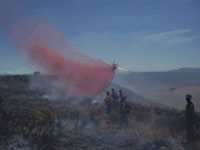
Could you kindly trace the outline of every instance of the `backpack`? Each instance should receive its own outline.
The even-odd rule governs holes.
[[[126,113],[130,113],[131,109],[131,108],[128,104],[125,109],[126,109]]]

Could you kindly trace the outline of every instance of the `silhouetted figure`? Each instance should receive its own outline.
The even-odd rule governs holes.
[[[194,138],[194,126],[195,122],[194,113],[194,104],[191,102],[192,96],[193,95],[187,94],[186,97],[187,102],[185,114],[186,125],[187,137],[187,141],[189,142],[193,142]]]
[[[126,95],[125,97],[122,91],[123,90],[119,90],[119,97],[120,101],[127,98],[126,97]]]
[[[123,97],[123,93],[122,90],[119,90],[119,96],[120,102]]]
[[[112,103],[112,99],[109,91],[107,91],[105,100],[104,100],[106,105],[106,109],[107,113],[110,113],[111,111]]]
[[[113,87],[111,90],[111,95],[113,102],[113,109],[118,110],[119,108],[119,103],[118,99],[119,97],[117,93],[115,91]]]
[[[127,116],[128,112],[127,110],[128,106],[125,99],[127,98],[123,98],[120,102],[120,128],[122,128],[124,124],[127,128],[128,126],[128,120]]]
[[[113,87],[111,90],[112,94],[111,92],[111,96],[113,100],[113,101],[117,101],[118,99],[118,95],[115,91]]]

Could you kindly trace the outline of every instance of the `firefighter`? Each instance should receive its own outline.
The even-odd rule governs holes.
[[[120,128],[122,128],[124,124],[127,128],[128,126],[128,120],[127,115],[129,112],[129,110],[127,110],[128,107],[125,96],[124,98],[121,99],[120,104]]]
[[[113,100],[113,101],[117,101],[118,99],[118,95],[115,91],[113,87],[111,90],[111,96]]]
[[[112,106],[114,110],[118,110],[119,108],[119,103],[118,99],[119,97],[117,93],[115,91],[113,87],[111,90],[111,96],[113,101]]]
[[[104,99],[106,107],[106,112],[109,114],[111,112],[112,100],[111,96],[109,91],[107,91],[105,101]]]
[[[187,141],[189,142],[193,142],[194,138],[194,126],[195,122],[193,121],[195,121],[194,114],[194,104],[191,102],[192,96],[191,94],[187,94],[185,98],[186,98],[187,102],[185,114],[186,127],[187,137]]]
[[[119,90],[119,96],[120,102],[124,97],[122,90]]]

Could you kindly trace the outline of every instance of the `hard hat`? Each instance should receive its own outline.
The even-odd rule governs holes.
[[[190,94],[186,94],[185,98],[188,99],[192,99],[192,95]]]

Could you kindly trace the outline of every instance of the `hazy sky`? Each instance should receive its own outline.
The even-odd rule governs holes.
[[[169,70],[184,67],[200,67],[200,0],[20,0],[16,0],[20,6],[24,8],[31,18],[39,20],[42,22],[50,24],[56,28],[61,33],[70,40],[73,46],[85,54],[105,61],[111,63],[115,59],[119,65],[133,71],[150,71]],[[36,69],[34,64],[30,62],[25,55],[21,53],[6,40],[3,30],[0,25],[0,73],[22,73],[34,71]],[[0,0],[1,8],[3,5],[5,0]]]

